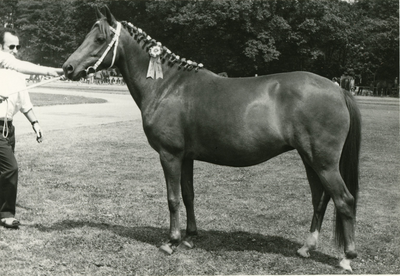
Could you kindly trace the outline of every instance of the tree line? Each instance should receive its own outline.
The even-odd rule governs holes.
[[[77,0],[58,1],[54,0],[0,0],[0,24],[18,29],[22,42],[21,58],[43,65],[60,66],[80,44],[96,20],[95,8],[107,5],[117,20],[130,22],[182,57],[202,63],[209,69],[217,73],[224,72],[233,77],[251,76],[298,70],[310,71],[329,78],[340,76],[344,73],[361,76],[365,83],[380,79],[393,80],[399,76],[399,0],[356,0],[352,2],[337,0],[227,0],[157,1],[93,0],[89,1]]]

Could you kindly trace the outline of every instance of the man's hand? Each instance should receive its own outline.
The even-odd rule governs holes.
[[[32,126],[34,131],[35,131],[37,138],[36,138],[38,143],[41,143],[43,140],[42,130],[38,122],[35,122]]]
[[[8,98],[9,97],[1,96],[0,94],[0,104]]]

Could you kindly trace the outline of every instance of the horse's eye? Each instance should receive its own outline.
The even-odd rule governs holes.
[[[98,43],[102,43],[106,40],[105,36],[99,36],[96,38],[96,42]]]

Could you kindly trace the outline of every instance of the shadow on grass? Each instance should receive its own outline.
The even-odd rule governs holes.
[[[296,251],[303,245],[301,244],[279,236],[266,236],[259,234],[240,231],[232,232],[217,231],[211,230],[208,231],[200,230],[198,235],[193,240],[196,248],[203,249],[210,252],[227,251],[256,251],[262,253],[266,253],[279,254],[288,257],[293,257],[297,256]],[[91,227],[111,231],[117,235],[159,247],[167,240],[169,230],[165,228],[147,227],[129,227],[104,223],[98,223],[86,221],[81,221],[65,220],[48,227],[41,225],[35,225],[34,227],[43,232],[62,231],[84,227]],[[311,252],[311,259],[318,262],[332,266],[337,266],[337,258],[325,254],[318,251]]]

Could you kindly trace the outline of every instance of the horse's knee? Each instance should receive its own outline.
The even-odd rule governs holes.
[[[170,212],[177,212],[179,210],[180,204],[180,203],[179,199],[168,199],[168,205]]]

